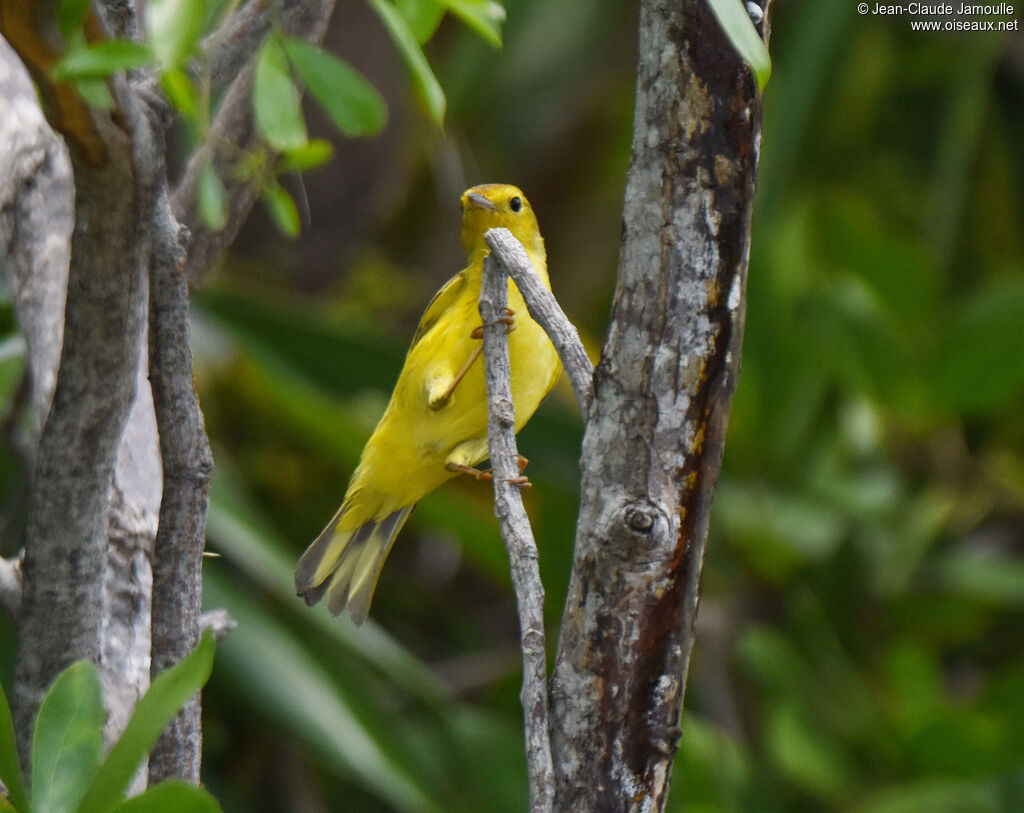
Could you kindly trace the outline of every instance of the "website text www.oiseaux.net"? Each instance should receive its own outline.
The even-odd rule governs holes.
[[[1020,21],[1015,16],[1015,7],[1005,2],[992,5],[985,5],[913,2],[900,4],[890,4],[878,2],[859,2],[857,9],[860,14],[881,17],[900,17],[906,19],[913,31],[940,31],[953,32],[976,31],[1019,31]]]

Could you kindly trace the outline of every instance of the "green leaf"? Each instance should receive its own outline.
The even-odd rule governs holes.
[[[1003,806],[996,789],[977,782],[958,781],[944,777],[927,777],[923,779],[916,779],[885,790],[871,798],[858,808],[859,813],[993,813],[1009,809]]]
[[[843,516],[827,505],[800,494],[776,491],[763,484],[750,484],[723,477],[716,492],[717,520],[730,536],[731,543],[744,552],[761,573],[769,577],[781,578],[808,561],[822,561],[833,553],[842,540],[846,527]]]
[[[172,69],[163,72],[161,76],[161,85],[170,103],[186,118],[193,122],[197,121],[199,114],[199,103],[198,94],[194,82],[185,71],[178,69]]]
[[[312,95],[328,114],[339,129],[350,137],[378,133],[383,127],[387,117],[386,105],[379,94],[362,75],[341,59],[314,44],[295,38],[286,38],[282,42],[290,60]]]
[[[786,702],[772,709],[765,724],[766,750],[781,771],[794,783],[814,795],[830,801],[841,798],[847,790],[852,778],[845,756],[828,737],[828,732],[820,724],[820,720],[810,718],[798,703]]]
[[[967,302],[947,327],[937,352],[932,372],[932,385],[935,402],[947,408],[973,414],[1000,407],[1018,396],[1024,389],[1024,305],[1024,281],[1019,276],[994,283]]]
[[[741,799],[757,787],[751,759],[743,744],[718,725],[703,718],[696,712],[687,711],[682,725],[683,733],[673,771],[672,794],[679,809],[691,813],[695,810],[740,811],[744,809]]]
[[[293,199],[285,189],[279,184],[273,183],[264,190],[264,200],[275,223],[284,235],[292,238],[297,237],[301,229],[298,209]]]
[[[116,742],[99,770],[79,808],[77,813],[104,813],[121,800],[128,785],[141,763],[151,751],[163,729],[189,699],[206,683],[212,668],[214,649],[212,633],[207,629],[194,651],[177,664],[159,675],[139,702],[120,739]]]
[[[35,809],[41,813],[70,813],[75,810],[94,777],[102,759],[103,745],[103,728],[106,718],[100,682],[94,665],[87,661],[77,661],[59,675],[45,695],[36,718],[32,749],[31,793]]]
[[[368,0],[384,23],[411,73],[414,86],[426,105],[430,116],[438,126],[443,126],[446,104],[444,93],[413,33],[403,17],[389,0]]]
[[[57,22],[62,35],[67,37],[82,26],[91,8],[91,0],[60,0],[57,7]]]
[[[90,106],[104,110],[111,110],[116,106],[105,79],[80,79],[75,81],[75,88]]]
[[[259,505],[244,495],[236,473],[228,462],[218,464],[218,475],[214,479],[210,494],[209,533],[217,551],[255,582],[283,602],[294,603],[294,555],[285,541],[272,532],[273,523],[261,513]],[[403,687],[416,697],[431,702],[449,698],[450,691],[427,666],[370,619],[361,626],[341,623],[321,606],[311,611],[304,606],[299,609],[304,622],[320,630],[335,645],[372,664],[389,680]],[[218,449],[218,459],[223,461],[224,454]]]
[[[334,151],[330,142],[322,139],[311,139],[305,146],[289,151],[283,155],[277,166],[279,172],[304,172],[318,167],[326,163],[333,157]]]
[[[754,71],[759,90],[763,92],[771,73],[771,62],[768,50],[750,18],[742,0],[708,0],[711,10],[738,54],[747,62]]]
[[[308,142],[308,137],[299,94],[290,73],[286,54],[279,41],[270,37],[260,49],[257,61],[253,97],[256,121],[260,132],[271,146],[280,151],[289,151],[303,146]]]
[[[341,766],[367,788],[389,801],[394,810],[426,812],[442,809],[390,755],[380,731],[368,729],[356,714],[350,699],[343,695],[333,678],[281,623],[212,570],[204,582],[210,605],[226,607],[239,624],[220,648],[219,664],[227,674],[246,677],[237,680],[235,690],[254,707],[260,709],[279,724],[290,728],[333,764]]]
[[[441,21],[446,11],[445,4],[436,0],[395,0],[395,6],[407,23],[417,40],[421,45],[428,41],[433,35]]]
[[[53,77],[58,80],[71,79],[100,79],[105,78],[119,71],[142,67],[153,62],[155,56],[149,47],[129,40],[115,39],[102,42],[93,46],[71,47],[53,68]]]
[[[146,6],[146,19],[151,46],[161,64],[167,67],[177,67],[187,60],[194,52],[205,27],[207,3],[203,0],[149,0]]]
[[[928,569],[938,583],[951,594],[968,598],[974,601],[991,604],[995,606],[1024,607],[1024,562],[1017,557],[986,552],[964,551],[948,553],[936,558]]]
[[[169,780],[153,786],[140,795],[127,800],[113,808],[109,813],[169,813],[220,813],[221,807],[215,798],[205,790],[177,780]]]
[[[506,18],[505,9],[501,4],[492,0],[443,0],[446,6],[467,25],[479,34],[483,39],[496,48],[502,45],[500,25]]]
[[[0,687],[0,780],[7,787],[9,799],[19,813],[30,813],[30,806],[24,787],[13,721],[9,704],[1,686]]]
[[[199,212],[204,223],[210,228],[219,232],[226,225],[227,215],[227,209],[226,190],[218,174],[211,164],[207,163],[201,169],[196,192]]]

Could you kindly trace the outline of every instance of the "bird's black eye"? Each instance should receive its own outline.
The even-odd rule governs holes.
[[[519,212],[522,208],[522,200],[519,196],[515,196],[510,199],[509,203],[510,209],[514,212]]]

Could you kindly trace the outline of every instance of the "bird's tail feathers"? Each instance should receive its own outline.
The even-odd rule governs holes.
[[[296,569],[295,576],[297,593],[310,605],[317,603],[326,593],[330,612],[336,616],[346,609],[355,624],[361,624],[367,616],[384,563],[397,535],[415,506],[408,506],[397,510],[380,520],[374,519],[353,530],[338,531],[337,527],[345,511],[343,507],[301,557]]]

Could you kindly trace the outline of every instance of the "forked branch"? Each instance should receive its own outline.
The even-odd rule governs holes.
[[[484,236],[493,252],[485,261],[479,307],[484,326],[483,336],[488,404],[488,435],[495,493],[495,511],[509,555],[520,620],[523,675],[521,699],[524,711],[531,813],[553,811],[555,785],[549,733],[545,638],[543,622],[544,589],[540,578],[536,545],[517,482],[519,457],[515,437],[507,332],[501,318],[507,306],[507,280],[511,276],[525,299],[530,314],[549,334],[571,379],[581,410],[585,413],[590,397],[593,368],[583,349],[576,330],[536,274],[523,247],[507,229],[492,229]]]

